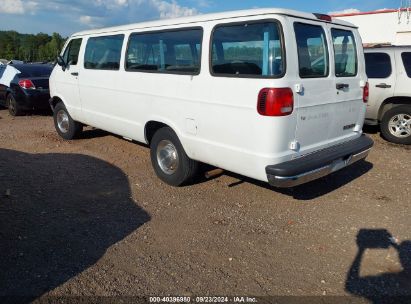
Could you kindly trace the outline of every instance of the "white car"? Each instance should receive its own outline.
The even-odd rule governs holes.
[[[366,69],[369,80],[370,90],[369,100],[366,115],[366,124],[373,125],[380,125],[381,132],[384,138],[393,143],[411,145],[411,47],[401,47],[378,47],[365,49]]]
[[[198,163],[201,162],[266,182],[277,187],[291,187],[319,178],[365,158],[373,145],[373,141],[361,133],[368,97],[368,87],[361,39],[355,26],[328,16],[281,9],[256,9],[142,23],[76,33],[69,38],[50,79],[51,101],[57,133],[65,139],[71,139],[80,134],[83,125],[90,125],[150,145],[152,163],[157,176],[169,185],[178,186],[188,183],[196,172]]]

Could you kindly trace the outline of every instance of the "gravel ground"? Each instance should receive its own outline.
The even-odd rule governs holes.
[[[88,129],[81,140],[66,142],[60,139],[54,130],[52,118],[44,114],[12,118],[5,109],[0,111],[0,295],[24,295],[36,299],[49,296],[120,296],[163,295],[343,296],[352,295],[375,301],[375,297],[383,295],[411,295],[411,202],[409,195],[411,188],[411,148],[386,143],[375,131],[370,134],[377,144],[368,159],[323,179],[289,190],[276,190],[262,183],[229,173],[211,180],[199,179],[196,184],[182,188],[172,188],[159,181],[152,170],[148,147],[127,141],[102,131]],[[396,240],[397,245],[389,245],[389,236]]]

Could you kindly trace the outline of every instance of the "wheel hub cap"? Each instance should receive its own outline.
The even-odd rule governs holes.
[[[168,140],[163,140],[158,144],[157,151],[156,156],[157,154],[157,162],[159,166],[164,173],[168,175],[170,175],[174,174],[177,170],[179,166],[179,158],[178,153],[176,148],[172,142]]]
[[[57,114],[57,123],[59,130],[63,133],[67,133],[69,130],[69,119],[68,115],[64,110],[60,110]]]
[[[397,137],[401,138],[405,138],[411,136],[411,115],[407,114],[399,114],[391,118],[389,125],[389,130],[391,134]]]

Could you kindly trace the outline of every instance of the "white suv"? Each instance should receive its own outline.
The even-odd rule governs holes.
[[[366,69],[369,80],[370,91],[366,117],[366,124],[373,125],[380,125],[381,132],[384,138],[391,142],[401,144],[411,144],[411,47],[377,47],[365,49]]]

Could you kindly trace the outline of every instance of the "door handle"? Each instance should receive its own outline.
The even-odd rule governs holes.
[[[349,88],[349,84],[339,83],[338,84],[337,82],[336,87],[338,90],[342,90],[348,88]]]
[[[72,72],[71,75],[74,76],[79,76],[79,73],[77,72]]]
[[[377,84],[376,87],[379,88],[385,88],[383,89],[387,88],[391,88],[391,85],[386,84],[384,83],[380,83],[382,84]]]

